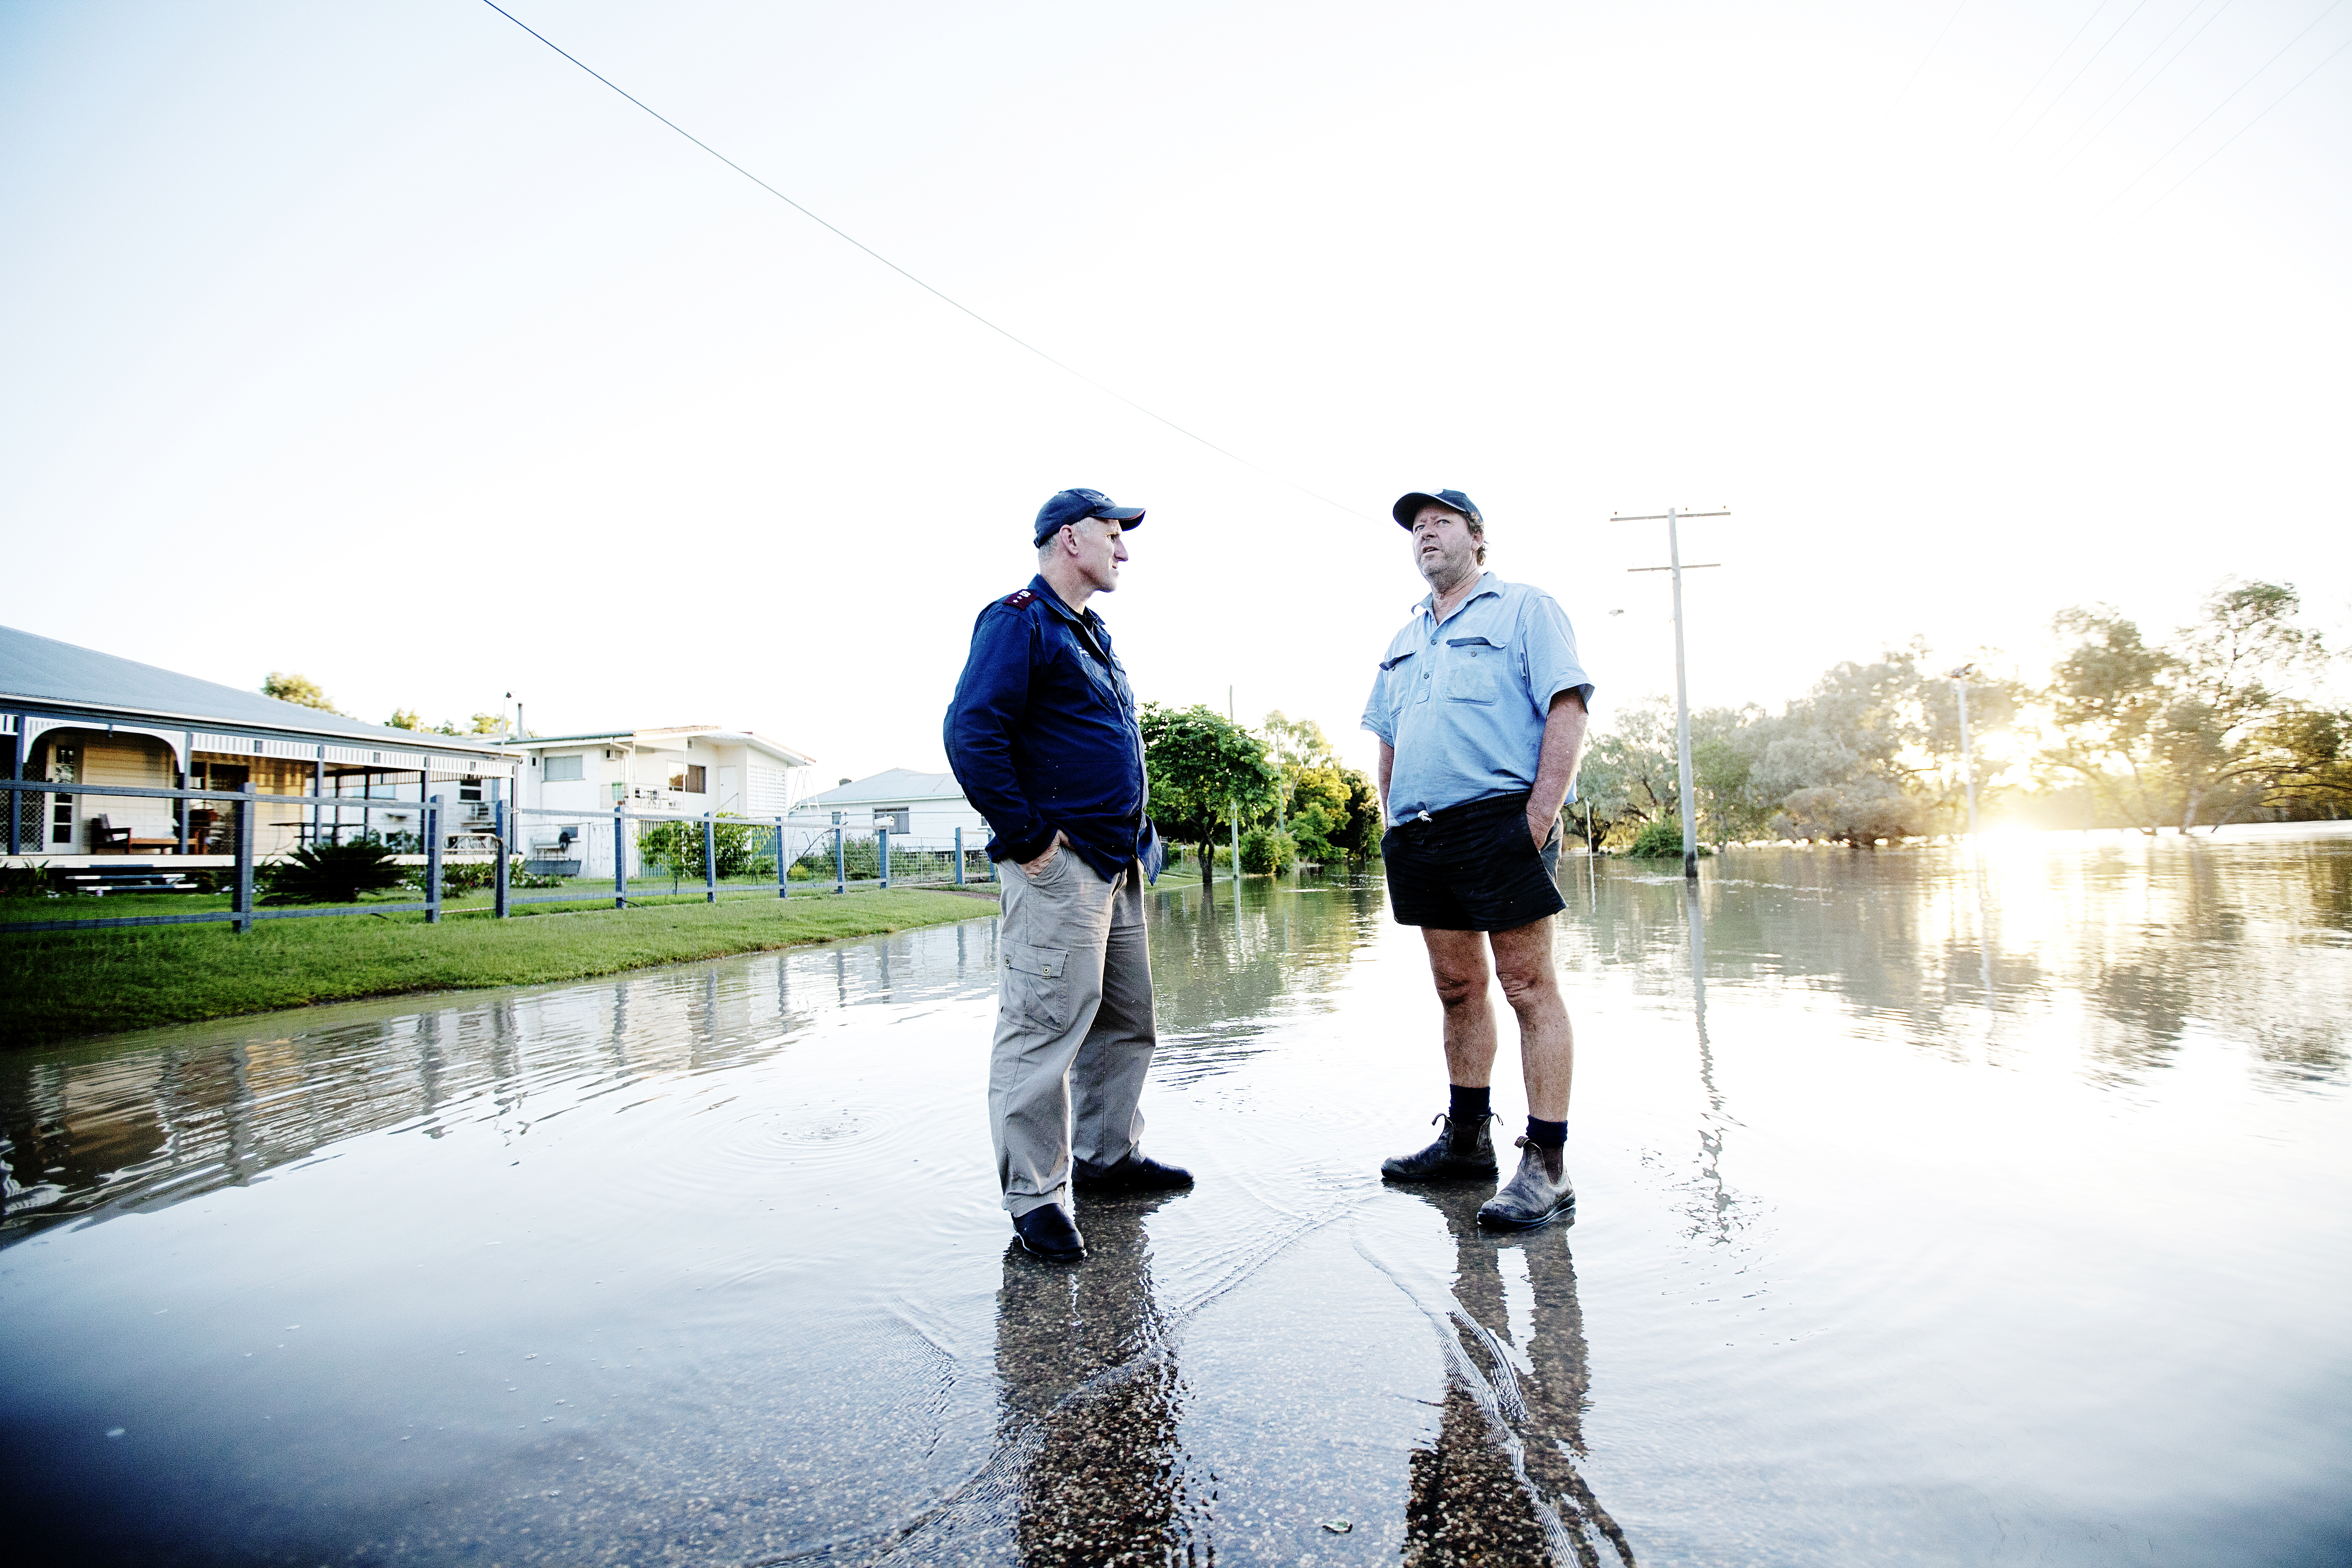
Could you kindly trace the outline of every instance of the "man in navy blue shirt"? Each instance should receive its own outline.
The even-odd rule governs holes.
[[[1000,1010],[992,1044],[989,1099],[1001,1190],[1023,1247],[1057,1261],[1083,1258],[1085,1246],[1069,1211],[1068,1189],[1132,1191],[1189,1187],[1191,1174],[1142,1155],[1139,1097],[1157,1039],[1141,895],[1162,864],[1162,850],[1150,818],[1142,742],[1132,689],[1089,597],[1113,591],[1144,509],[1118,507],[1096,489],[1061,490],[1040,509],[1034,530],[1039,571],[1027,586],[983,608],[945,724],[945,748],[961,787],[994,832],[987,853],[1002,865]]]

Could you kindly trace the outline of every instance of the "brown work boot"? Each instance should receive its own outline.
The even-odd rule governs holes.
[[[1576,1196],[1565,1170],[1563,1147],[1534,1143],[1523,1135],[1515,1142],[1523,1152],[1520,1164],[1512,1181],[1477,1212],[1480,1226],[1498,1229],[1528,1229],[1542,1226],[1564,1215],[1573,1221]]]

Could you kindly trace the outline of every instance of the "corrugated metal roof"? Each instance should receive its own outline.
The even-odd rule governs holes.
[[[962,792],[950,773],[924,773],[898,767],[805,798],[796,809],[888,801],[912,802],[923,799],[962,799]]]
[[[500,742],[501,746],[517,750],[534,751],[572,745],[625,742],[649,748],[659,742],[677,746],[688,739],[705,740],[720,744],[740,744],[762,751],[793,766],[813,765],[814,759],[787,745],[751,731],[735,731],[714,726],[676,726],[661,728],[603,730],[560,735],[529,735],[518,742]]]
[[[379,726],[211,682],[13,628],[0,627],[0,700],[105,710],[133,716],[161,717],[191,724],[252,727],[368,742],[407,749],[496,754],[499,749],[483,737],[451,736]]]

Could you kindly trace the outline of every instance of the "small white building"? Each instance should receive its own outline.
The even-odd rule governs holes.
[[[936,849],[952,848],[957,828],[962,828],[965,849],[975,853],[986,846],[992,834],[983,816],[967,800],[952,774],[896,768],[806,796],[788,817],[796,847],[839,826],[856,836],[888,827],[894,842]]]
[[[791,813],[815,783],[813,757],[770,739],[714,725],[687,725],[645,729],[618,729],[555,736],[528,736],[505,747],[520,755],[516,844],[528,859],[581,861],[580,875],[609,874],[612,868],[612,814],[618,805],[632,813],[698,815],[710,813],[770,821]],[[631,874],[640,871],[632,854]]]

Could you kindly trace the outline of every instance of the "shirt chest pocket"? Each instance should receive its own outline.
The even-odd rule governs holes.
[[[1485,637],[1475,635],[1446,639],[1445,698],[1451,701],[1490,705],[1498,700],[1508,648]]]
[[[1428,660],[1417,658],[1413,649],[1385,658],[1380,665],[1386,703],[1391,718],[1397,717],[1409,703],[1428,699],[1426,670]]]

